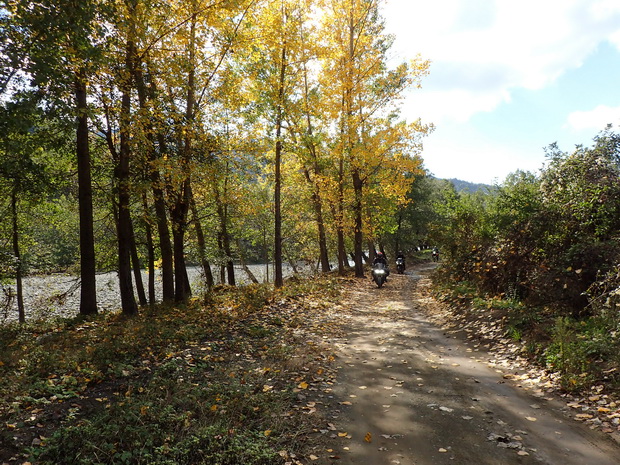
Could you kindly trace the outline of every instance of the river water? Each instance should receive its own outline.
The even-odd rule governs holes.
[[[25,305],[26,320],[76,316],[79,312],[80,290],[79,277],[62,274],[54,274],[41,276],[31,276],[23,278],[24,307]],[[98,274],[96,280],[98,308],[100,312],[112,311],[120,308],[120,296],[118,282],[118,276],[116,272]],[[0,297],[0,324],[18,320],[18,315],[16,298],[9,298],[9,295],[15,296],[15,285],[5,285],[1,287],[4,292]],[[204,276],[200,267],[187,267],[188,273],[194,296],[200,294],[204,288]],[[267,271],[266,265],[249,265],[248,267],[260,282],[273,281],[274,272],[272,264]],[[251,282],[245,271],[239,267],[235,267],[235,276],[238,285],[247,284]],[[161,277],[157,271],[156,282],[156,299],[161,301]],[[311,272],[311,266],[299,266],[298,271],[305,273]],[[293,271],[291,267],[284,267],[283,272],[285,277],[292,275]],[[147,272],[143,272],[143,281],[146,291],[148,280]],[[219,269],[213,268],[214,279],[219,280]]]

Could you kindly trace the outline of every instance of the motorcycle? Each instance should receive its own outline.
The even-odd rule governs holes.
[[[398,274],[403,274],[405,270],[405,262],[403,258],[402,257],[398,257],[396,260],[396,266]]]
[[[385,282],[387,278],[388,272],[386,265],[382,263],[376,263],[373,267],[371,272],[373,280],[377,285],[380,289]]]

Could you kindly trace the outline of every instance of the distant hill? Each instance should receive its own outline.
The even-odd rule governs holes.
[[[446,179],[454,185],[457,192],[467,191],[471,193],[474,193],[479,191],[488,192],[494,189],[494,186],[486,184],[477,183],[473,183],[453,178],[451,179]]]

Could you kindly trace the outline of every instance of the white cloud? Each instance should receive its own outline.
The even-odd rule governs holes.
[[[620,125],[620,107],[611,107],[604,105],[600,105],[593,109],[588,111],[575,111],[568,115],[567,120],[567,125],[574,130],[602,130],[607,124]]]
[[[404,58],[419,53],[432,61],[430,76],[423,80],[421,93],[428,93],[428,97],[418,99],[418,115],[426,119],[429,114],[437,124],[445,120],[462,121],[478,112],[489,111],[510,99],[510,92],[517,88],[538,89],[544,88],[570,69],[578,68],[601,41],[609,40],[620,46],[620,2],[616,0],[524,0],[517,2],[502,0],[443,0],[439,2],[413,2],[409,0],[387,0],[385,9],[388,31],[397,34],[395,46],[397,55]]]

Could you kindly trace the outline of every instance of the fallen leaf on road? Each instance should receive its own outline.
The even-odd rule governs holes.
[[[530,421],[534,422],[537,421],[537,418],[533,417],[526,417],[527,420]]]
[[[364,438],[364,441],[370,443],[372,440],[372,435],[369,431],[368,434],[367,432]]]
[[[448,450],[444,448],[440,448],[438,451],[441,453],[447,453],[448,451]]]

